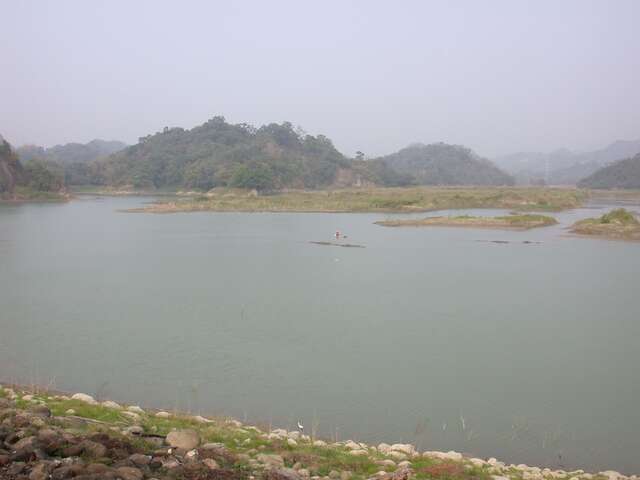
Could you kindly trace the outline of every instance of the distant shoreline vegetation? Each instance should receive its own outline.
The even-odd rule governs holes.
[[[547,215],[526,214],[524,215],[516,215],[489,217],[467,216],[448,216],[429,217],[421,219],[408,219],[377,221],[375,224],[389,227],[417,227],[440,226],[503,229],[510,230],[527,230],[535,228],[553,225],[558,223],[556,219]]]
[[[394,212],[404,213],[415,212],[424,212],[447,209],[482,208],[495,208],[522,211],[556,211],[579,207],[588,197],[588,193],[582,190],[570,189],[503,187],[465,187],[412,187],[408,188],[369,188],[309,191],[291,191],[268,195],[260,195],[255,191],[231,189],[215,189],[207,194],[160,202],[140,208],[126,210],[130,212],[153,213],[168,213],[210,211],[278,212]]]

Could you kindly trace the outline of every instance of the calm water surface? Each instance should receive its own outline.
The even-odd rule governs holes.
[[[118,209],[138,206],[149,198],[86,198],[66,204],[0,206],[0,380],[54,384],[57,388],[90,393],[131,403],[235,416],[250,421],[292,428],[298,418],[327,438],[416,443],[421,449],[456,450],[480,456],[561,468],[616,469],[629,473],[640,473],[640,286],[640,244],[570,237],[565,227],[579,217],[599,215],[607,205],[558,214],[562,225],[526,232],[448,228],[394,229],[372,225],[385,214],[271,214],[203,213],[152,215],[118,213]],[[310,245],[309,240],[329,240],[337,228],[347,233],[350,242],[367,245],[363,250]],[[507,240],[518,243],[494,244],[485,240]]]

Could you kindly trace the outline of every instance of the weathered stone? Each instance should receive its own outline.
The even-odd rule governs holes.
[[[107,465],[99,463],[92,463],[88,465],[87,465],[85,470],[87,474],[92,474],[94,475],[99,474],[103,474],[111,470]]]
[[[135,413],[139,415],[144,415],[145,413],[145,412],[140,406],[134,405],[132,406],[127,407],[127,411]]]
[[[360,449],[356,449],[358,450],[352,450],[348,453],[351,455],[356,456],[364,456],[368,455],[368,452],[366,450]]]
[[[66,415],[70,415],[71,416],[76,414],[76,411],[73,409],[67,409],[65,412]]]
[[[49,408],[45,405],[37,405],[30,408],[29,411],[32,415],[34,415],[45,418],[51,417],[51,412]]]
[[[414,454],[415,452],[415,448],[413,445],[409,444],[394,444],[390,447],[392,451],[398,451],[405,454],[406,455],[410,456]]]
[[[287,444],[290,446],[294,447],[298,445],[297,441],[292,438],[288,438],[287,440]]]
[[[401,460],[400,461],[407,459],[407,455],[402,452],[394,450],[388,452],[388,455],[397,460]]]
[[[107,447],[99,443],[89,440],[84,440],[79,445],[82,449],[84,453],[93,457],[98,458],[105,457],[107,453]]]
[[[47,480],[50,476],[50,472],[51,468],[47,463],[42,462],[34,466],[29,474],[29,480]]]
[[[98,403],[92,396],[82,393],[76,393],[70,398],[72,399],[81,401],[91,405],[97,405]]]
[[[166,438],[166,442],[171,446],[176,448],[180,448],[186,450],[190,450],[196,448],[200,442],[200,438],[197,432],[193,430],[179,430],[177,431],[173,431],[168,434]]]
[[[35,436],[31,436],[21,439],[11,446],[14,450],[18,450],[23,449],[27,447],[31,447],[35,446],[36,440],[37,440]]]
[[[191,418],[193,419],[193,420],[199,423],[213,423],[213,421],[204,417],[198,415]]]
[[[127,428],[126,428],[124,432],[129,435],[138,436],[142,435],[144,433],[144,429],[140,426],[135,425]]]
[[[129,460],[133,463],[138,466],[142,466],[147,465],[151,462],[151,457],[147,455],[139,454],[134,454],[130,456],[129,455]]]
[[[276,468],[267,471],[264,476],[265,480],[301,480],[302,477],[294,470],[289,468]]]
[[[220,468],[218,464],[214,459],[210,458],[206,458],[201,462],[210,470],[216,470]]]
[[[121,414],[129,418],[135,422],[139,422],[142,420],[141,419],[140,415],[134,412],[128,411],[122,411]]]
[[[259,462],[268,466],[273,467],[284,467],[284,459],[280,455],[272,454],[259,454],[256,458]]]
[[[169,418],[170,416],[169,412],[161,411],[155,414],[156,417],[161,418]]]
[[[324,447],[328,444],[327,443],[321,440],[315,440],[313,443],[314,446],[319,447]]]
[[[180,463],[175,457],[171,456],[167,457],[165,457],[161,458],[162,466],[162,468],[169,469],[174,469],[180,467]]]
[[[125,467],[120,467],[116,469],[117,474],[124,480],[143,480],[143,473],[138,469],[133,467],[129,467],[123,466]]]
[[[113,401],[109,400],[102,402],[101,405],[106,408],[115,409],[119,410],[122,409],[121,405]]]
[[[342,471],[340,474],[340,480],[350,480],[352,476],[352,472],[350,471]]]

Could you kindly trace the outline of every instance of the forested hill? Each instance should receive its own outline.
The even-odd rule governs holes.
[[[591,175],[579,182],[578,186],[586,188],[603,189],[613,188],[630,189],[640,189],[640,153],[631,158],[621,160],[600,169]]]
[[[9,143],[0,135],[0,198],[7,196],[13,196],[17,184],[23,175],[23,170],[17,156],[13,151]]]
[[[303,188],[317,188],[334,184],[341,168],[350,169],[350,161],[339,152],[327,137],[307,135],[287,122],[280,124],[273,123],[257,128],[244,124],[230,124],[222,117],[215,117],[202,125],[188,130],[180,128],[165,128],[162,132],[140,138],[139,143],[98,162],[92,166],[92,180],[109,185],[130,185],[136,188],[155,188],[170,187],[208,189],[218,186],[228,186],[268,190],[288,187]]]
[[[208,190],[218,186],[245,188],[267,191],[287,188],[312,189],[367,185],[399,186],[415,184],[434,185],[512,185],[514,180],[488,161],[464,147],[444,144],[414,145],[389,156],[365,161],[362,154],[350,159],[338,151],[330,139],[322,135],[310,135],[286,122],[279,124],[273,123],[256,128],[246,124],[230,124],[220,115],[192,129],[168,128],[155,134],[140,138],[138,143],[110,155],[85,164],[75,163],[64,167],[67,185],[92,184],[139,189],[191,189]]]
[[[61,165],[66,165],[76,163],[85,163],[111,154],[121,150],[127,147],[125,143],[117,141],[108,141],[96,139],[86,144],[76,143],[70,143],[47,148],[34,145],[24,145],[15,150],[23,162],[31,160],[38,160],[50,162],[55,162]]]
[[[0,135],[0,200],[18,200],[41,197],[45,194],[52,193],[64,193],[64,184],[61,171],[56,166],[37,160],[29,160],[24,165],[9,143]],[[48,199],[54,199],[56,196],[49,196]]]
[[[393,154],[377,159],[401,174],[412,176],[417,184],[430,185],[511,185],[515,183],[514,178],[501,170],[488,160],[479,156],[466,147],[441,143],[428,144],[415,144],[407,147]]]

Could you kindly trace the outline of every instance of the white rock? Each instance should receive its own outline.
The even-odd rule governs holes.
[[[131,406],[127,407],[127,411],[135,413],[140,415],[144,415],[145,413],[145,411],[140,407],[136,405]]]
[[[128,417],[129,418],[134,421],[140,421],[141,419],[140,415],[137,414],[137,413],[129,411],[122,411],[121,414]]]
[[[357,443],[351,440],[348,440],[345,444],[344,446],[348,449],[351,450],[360,450],[361,448],[360,444]]]
[[[298,474],[304,478],[308,478],[310,477],[310,473],[309,470],[302,468],[298,470],[297,469]]]
[[[461,453],[454,451],[449,451],[445,453],[446,457],[444,458],[451,460],[458,461],[462,460],[463,456]]]
[[[69,409],[65,411],[65,414],[68,415],[75,415],[76,413],[76,411],[72,409]]]
[[[396,451],[398,451],[410,456],[414,454],[415,452],[415,448],[413,445],[409,444],[394,444],[391,446],[391,450]]]
[[[70,398],[72,399],[81,401],[91,405],[97,405],[98,403],[92,396],[82,393],[76,393]]]
[[[528,471],[524,471],[522,474],[522,479],[525,480],[541,480],[544,478],[541,473],[537,472]]]
[[[379,451],[384,454],[388,454],[391,450],[391,446],[385,443],[380,443],[377,448],[378,448]]]
[[[407,460],[403,461],[398,464],[398,467],[409,467],[411,466],[411,462]]]
[[[396,462],[390,459],[385,459],[375,462],[379,465],[392,468],[396,466]]]
[[[492,475],[492,479],[495,480],[510,480],[510,478],[506,476],[504,476]]]
[[[164,411],[160,411],[155,414],[156,417],[161,418],[165,418],[165,419],[170,417],[170,415],[168,412]]]
[[[401,452],[393,450],[388,453],[388,455],[397,460],[405,460],[407,459],[407,455]]]
[[[288,438],[287,440],[287,444],[290,446],[296,446],[298,445],[297,441],[292,438]]]
[[[296,431],[290,431],[292,432],[287,432],[287,437],[292,439],[297,440],[300,438],[300,432]]]
[[[200,438],[197,432],[193,430],[181,430],[177,431],[173,431],[168,434],[166,438],[166,442],[172,447],[179,448],[186,450],[191,450],[197,447],[200,442]]]
[[[106,401],[102,402],[102,404],[101,405],[106,408],[114,409],[118,409],[119,410],[123,408],[117,403],[113,401],[109,400]]]
[[[368,452],[365,450],[361,449],[355,449],[357,450],[352,450],[348,453],[351,455],[356,456],[364,456],[368,455]]]
[[[34,399],[34,396],[29,394],[27,395],[25,395],[21,398],[25,401],[30,401]]]
[[[194,449],[192,449],[185,454],[185,458],[192,460],[196,459],[198,456],[198,451]]]
[[[477,467],[481,467],[485,465],[486,463],[483,459],[477,458],[470,458],[469,461],[471,463],[475,466]]]
[[[198,415],[191,418],[193,419],[193,420],[199,423],[213,423],[213,421],[204,417]]]
[[[313,443],[314,446],[319,447],[326,447],[327,443],[321,440],[315,440]]]
[[[622,476],[619,472],[610,470],[606,470],[608,471],[604,471],[600,472],[600,475],[606,476],[610,480],[616,480]]]

